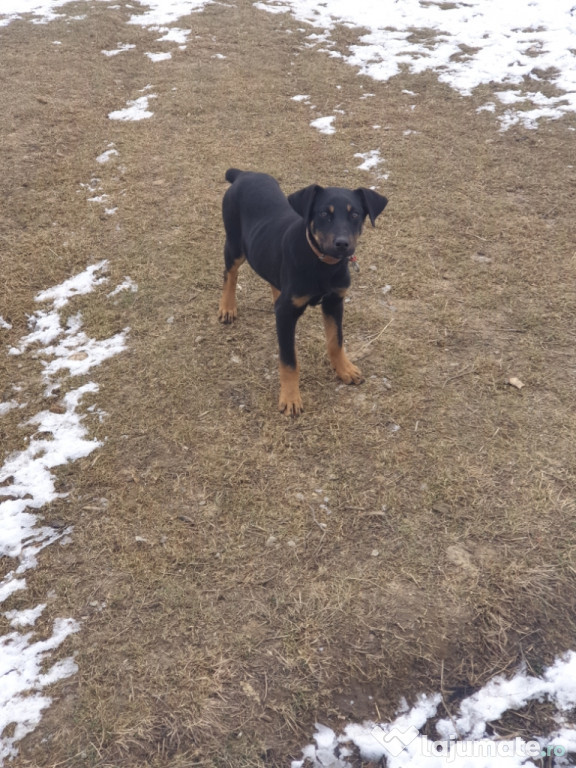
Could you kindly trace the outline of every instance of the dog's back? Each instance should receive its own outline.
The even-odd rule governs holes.
[[[262,262],[269,264],[273,251],[278,251],[277,259],[279,262],[279,249],[282,233],[293,223],[299,220],[300,216],[293,209],[274,178],[266,174],[252,172],[231,168],[226,173],[225,177],[231,184],[224,196],[222,206],[223,220],[228,240],[238,258],[240,251],[258,271],[257,263]],[[274,267],[274,275],[278,270],[278,266]]]
[[[268,220],[272,222],[287,214],[294,218],[294,212],[276,180],[272,177],[266,174],[247,171],[231,168],[226,172],[225,178],[232,185],[225,193],[223,203],[223,212],[225,223],[228,212],[235,208],[241,211],[244,223],[255,220]]]

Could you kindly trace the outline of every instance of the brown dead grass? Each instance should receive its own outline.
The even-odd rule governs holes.
[[[1,31],[3,80],[2,267],[1,314],[13,322],[8,344],[23,336],[35,293],[106,257],[113,282],[130,274],[140,289],[111,303],[102,291],[73,303],[91,333],[102,338],[130,325],[130,349],[95,372],[101,391],[92,398],[108,416],[87,422],[106,445],[97,453],[58,472],[66,498],[45,511],[46,518],[75,525],[72,546],[48,550],[9,609],[54,595],[45,622],[62,615],[79,618],[83,628],[61,651],[77,653],[78,675],[54,687],[55,702],[36,731],[22,745],[18,766],[286,766],[312,734],[313,724],[392,716],[400,697],[439,689],[456,694],[526,661],[537,671],[573,643],[576,616],[574,601],[574,338],[573,119],[543,125],[537,133],[497,132],[492,116],[474,111],[488,96],[463,100],[429,76],[373,83],[331,58],[303,48],[304,34],[288,17],[260,13],[245,0],[232,7],[218,4],[190,17],[191,43],[168,63],[151,64],[142,53],[160,48],[156,33],[124,24],[131,11],[79,3],[85,21],[37,26],[17,21]],[[391,200],[375,231],[365,232],[345,321],[348,349],[367,377],[361,388],[339,386],[327,364],[319,312],[309,311],[298,326],[305,416],[294,422],[277,416],[277,359],[269,288],[247,270],[241,273],[238,323],[227,329],[216,322],[223,240],[219,209],[227,166],[255,168],[276,175],[287,192],[313,182],[357,186],[374,180],[356,169],[354,153],[379,148],[392,175],[378,186]],[[25,431],[18,424],[45,405],[38,379],[39,361],[0,357],[5,399],[16,382],[25,386],[27,409],[1,418],[2,451],[20,448]],[[105,116],[152,83],[154,119],[137,123],[111,123]],[[97,174],[119,211],[106,218],[78,186]],[[317,134],[308,121],[343,108],[332,137]],[[107,60],[99,52],[120,42],[136,42],[137,51]],[[120,154],[117,162],[99,168],[94,159],[112,140]],[[536,713],[522,722],[529,736],[542,724]],[[289,98],[309,92],[316,111]],[[521,392],[505,383],[512,375],[526,383]]]

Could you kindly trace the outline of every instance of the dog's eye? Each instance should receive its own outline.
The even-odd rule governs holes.
[[[360,218],[359,212],[353,211],[350,213],[350,217],[352,220],[356,220]]]
[[[330,218],[329,217],[330,215],[328,211],[321,211],[319,214],[319,218],[324,219]]]

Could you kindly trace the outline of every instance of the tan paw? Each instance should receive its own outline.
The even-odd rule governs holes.
[[[357,385],[365,381],[359,368],[352,363],[347,359],[340,363],[340,365],[336,368],[336,372],[339,378],[346,384]]]
[[[236,306],[229,307],[225,305],[221,304],[219,308],[218,318],[222,323],[227,324],[233,323],[237,316],[237,310]]]
[[[300,415],[303,411],[303,406],[301,398],[298,392],[288,395],[281,392],[279,400],[279,408],[280,412],[287,416],[296,417]]]

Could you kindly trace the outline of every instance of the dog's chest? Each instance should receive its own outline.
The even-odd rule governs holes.
[[[350,286],[350,278],[347,269],[343,269],[338,275],[333,275],[329,276],[316,274],[316,279],[309,283],[309,289],[307,292],[311,297],[309,304],[315,306],[321,302],[324,298],[334,294],[341,295]]]

